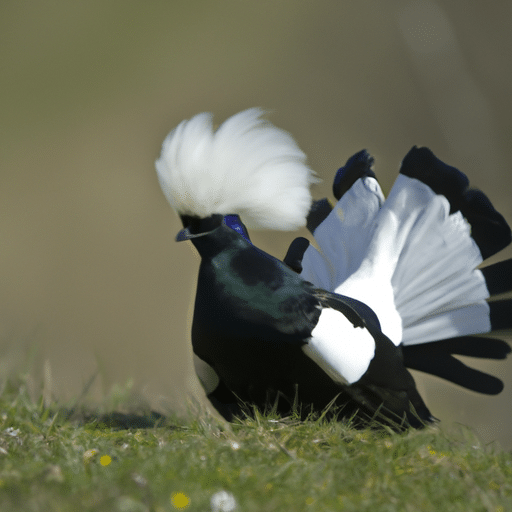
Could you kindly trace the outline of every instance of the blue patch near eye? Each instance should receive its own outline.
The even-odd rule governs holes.
[[[237,215],[226,215],[223,220],[226,225],[241,235],[245,239],[250,243],[250,239],[247,230],[241,221],[240,217]]]

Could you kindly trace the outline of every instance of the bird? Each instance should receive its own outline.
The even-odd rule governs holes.
[[[486,339],[477,344],[470,336],[510,327],[510,301],[486,302],[491,295],[512,288],[512,265],[510,261],[479,271],[476,266],[511,242],[510,227],[482,192],[469,189],[466,175],[438,160],[429,149],[413,147],[403,160],[397,181],[385,200],[372,169],[373,159],[365,149],[352,157],[335,174],[333,193],[338,203],[333,207],[327,199],[312,201],[310,188],[318,179],[306,163],[306,157],[290,134],[266,121],[263,110],[252,107],[229,118],[214,130],[212,114],[202,113],[182,122],[166,137],[155,165],[161,189],[183,225],[175,240],[191,242],[201,257],[197,285],[191,336],[196,371],[210,402],[229,421],[248,404],[262,410],[271,403],[280,410],[324,411],[334,404],[341,406],[342,416],[353,415],[393,426],[419,428],[436,420],[418,392],[409,368],[417,369],[489,394],[499,392],[501,380],[466,367],[451,355],[456,353],[503,359],[511,349],[503,340]],[[282,261],[252,244],[248,229],[294,230],[307,225],[319,249],[303,237],[295,238]]]

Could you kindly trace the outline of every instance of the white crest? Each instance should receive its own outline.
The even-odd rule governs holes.
[[[179,214],[194,215],[203,218],[215,214],[238,214],[247,227],[284,230],[293,230],[305,225],[307,216],[312,200],[308,186],[317,181],[313,173],[305,163],[306,157],[289,133],[262,119],[263,111],[257,107],[240,112],[228,119],[214,132],[212,125],[212,114],[202,113],[178,125],[164,140],[161,154],[155,165],[161,187],[170,204]]]

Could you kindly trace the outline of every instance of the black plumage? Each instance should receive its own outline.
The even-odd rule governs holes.
[[[386,417],[395,423],[406,422],[416,426],[432,420],[432,416],[416,390],[414,380],[404,366],[401,351],[382,333],[378,319],[371,309],[359,301],[316,288],[302,279],[279,260],[255,247],[241,235],[224,223],[222,214],[205,219],[182,218],[185,228],[177,235],[179,240],[190,239],[201,256],[192,330],[192,341],[194,353],[214,370],[223,384],[213,397],[221,411],[227,388],[239,399],[262,408],[279,396],[289,408],[296,400],[307,410],[321,411],[341,392],[340,405],[352,400],[370,418],[379,410],[382,418]],[[330,379],[302,350],[309,340],[319,320],[322,308],[332,308],[347,318],[355,329],[367,329],[375,342],[375,355],[367,364],[367,370],[358,382],[341,384]],[[350,335],[349,331],[338,336]]]

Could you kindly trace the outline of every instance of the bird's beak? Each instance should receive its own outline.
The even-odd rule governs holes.
[[[209,217],[201,219],[197,217],[185,215],[181,216],[184,228],[180,231],[178,233],[175,239],[178,242],[192,239],[207,235],[222,225],[223,216],[219,214],[215,214]]]
[[[196,235],[193,235],[190,231],[188,227],[179,231],[177,235],[176,236],[175,241],[179,242],[182,241],[189,240],[189,239],[194,237]]]
[[[196,233],[191,232],[189,227],[186,227],[178,232],[175,239],[176,242],[184,241],[196,238],[201,237],[210,233],[213,230]]]

